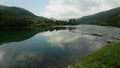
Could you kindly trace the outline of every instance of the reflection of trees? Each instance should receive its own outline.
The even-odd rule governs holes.
[[[37,32],[30,30],[25,30],[23,29],[19,30],[13,29],[15,30],[12,29],[8,29],[10,30],[0,30],[0,44],[4,43],[13,42],[21,41],[29,38],[35,35]]]
[[[41,27],[43,28],[31,29],[23,29],[19,28],[21,29],[15,29],[17,28],[13,29],[14,28],[8,29],[1,29],[0,32],[0,44],[12,42],[16,42],[28,39],[36,34],[40,32],[49,31],[47,30],[51,31],[55,30],[66,29],[66,27],[58,27],[60,28],[56,27],[47,27],[45,28]]]

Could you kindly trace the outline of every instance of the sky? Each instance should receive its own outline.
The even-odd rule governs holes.
[[[2,5],[11,6],[15,6],[19,7],[24,8],[30,11],[36,15],[45,17],[49,18],[53,18],[61,20],[72,18],[77,18],[88,15],[94,14],[99,12],[108,10],[113,8],[120,7],[120,0],[0,0],[0,4]]]

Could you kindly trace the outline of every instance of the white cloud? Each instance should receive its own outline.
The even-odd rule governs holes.
[[[0,5],[3,1],[4,0],[0,0]]]
[[[61,19],[76,18],[81,17],[87,15],[93,14],[98,12],[103,11],[116,7],[120,6],[120,0],[50,0],[49,4],[48,5],[42,14],[41,12],[40,15],[50,18],[52,17],[57,19]]]
[[[13,1],[11,0],[0,0],[0,6],[2,4],[3,5],[7,3],[9,2],[7,1]]]

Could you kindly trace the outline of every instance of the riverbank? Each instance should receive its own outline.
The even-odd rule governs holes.
[[[112,43],[110,44],[109,44],[102,48],[96,52],[88,55],[86,56],[82,59],[81,60],[78,64],[75,65],[75,68],[120,68],[120,43]]]

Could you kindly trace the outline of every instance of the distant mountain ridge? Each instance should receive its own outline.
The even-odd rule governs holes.
[[[75,19],[82,24],[92,24],[101,25],[114,26],[120,27],[120,7],[119,7],[117,8],[116,8],[106,11],[94,14],[94,15],[85,16],[81,18]]]

